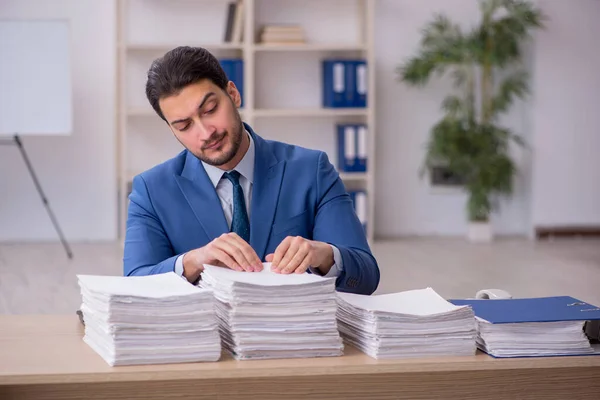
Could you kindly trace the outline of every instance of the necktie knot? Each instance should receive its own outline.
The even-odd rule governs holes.
[[[239,185],[240,172],[239,174],[239,172],[234,170],[235,171],[227,172],[224,174],[227,179],[231,181],[231,183],[235,186]]]

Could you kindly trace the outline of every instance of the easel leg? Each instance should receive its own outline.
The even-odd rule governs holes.
[[[14,140],[16,144],[19,148],[23,158],[36,187],[39,194],[46,208],[52,222],[60,238],[69,259],[73,258],[72,252],[61,230],[57,220],[51,209],[48,201],[46,197],[38,180],[32,165],[30,162],[21,140],[18,135],[14,135]]]

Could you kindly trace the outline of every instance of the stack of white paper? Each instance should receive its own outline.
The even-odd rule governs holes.
[[[528,322],[518,323],[492,324],[485,320],[478,318],[478,331],[477,344],[480,349],[495,357],[515,357],[569,355],[576,355],[591,354],[595,352],[584,332],[583,328],[585,321]]]
[[[338,325],[343,339],[375,359],[384,358],[391,358],[454,355],[473,355],[476,351],[476,325],[473,310],[467,306],[454,306],[441,297],[431,288],[409,291],[383,295],[369,296],[345,293],[338,293]]]
[[[211,292],[191,285],[174,273],[128,277],[77,275],[82,297],[82,309],[85,326],[84,341],[110,365],[152,364],[206,361],[217,361],[221,354],[221,346],[214,306],[214,299]]]
[[[337,328],[335,280],[310,274],[278,274],[270,271],[270,263],[265,263],[262,272],[239,272],[224,268],[206,265],[199,286],[213,290],[216,299],[218,316],[223,346],[238,360],[251,359],[339,356],[343,354],[343,344]]]
[[[495,357],[514,357],[597,354],[584,329],[586,322],[596,319],[600,320],[600,308],[570,296],[552,296],[546,297],[488,300],[480,299],[472,299],[450,300],[454,305],[468,305],[473,308],[478,326],[477,344],[480,349]]]

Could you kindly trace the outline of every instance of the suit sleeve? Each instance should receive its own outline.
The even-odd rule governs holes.
[[[132,192],[129,197],[128,217],[127,222],[123,264],[125,276],[140,275],[148,275],[173,272],[178,255],[174,254],[171,244],[157,216],[151,201],[145,181],[141,176],[136,176],[133,181]]]
[[[372,254],[368,244],[364,230],[355,212],[351,198],[346,191],[342,181],[325,153],[321,153],[319,157],[316,180],[317,184],[317,209],[313,234],[313,239],[331,244],[339,249],[343,266],[337,277],[336,286],[338,291],[369,295],[376,291],[380,278],[380,271],[376,260]]]

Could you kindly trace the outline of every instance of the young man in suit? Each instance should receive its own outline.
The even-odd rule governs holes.
[[[272,271],[284,274],[309,272],[336,279],[336,290],[370,295],[376,290],[380,277],[378,265],[369,248],[363,228],[354,212],[352,202],[339,176],[323,152],[263,139],[248,125],[242,122],[238,109],[241,103],[240,94],[234,83],[228,80],[217,59],[203,48],[178,47],[153,62],[148,73],[146,92],[149,102],[185,149],[177,156],[135,177],[129,204],[124,257],[124,274],[128,276],[164,273],[174,271],[193,283],[199,279],[204,264],[218,265],[236,270],[250,272],[262,270],[262,261],[272,262]]]

